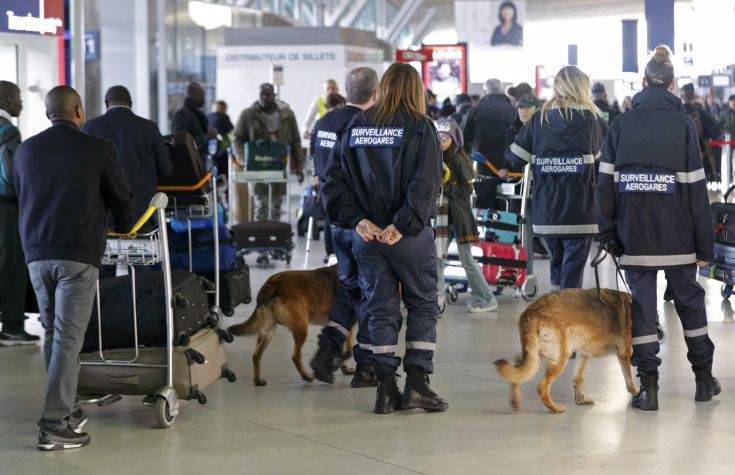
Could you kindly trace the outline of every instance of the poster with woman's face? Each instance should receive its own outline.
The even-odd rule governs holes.
[[[482,51],[497,48],[510,49],[523,47],[523,32],[526,16],[526,0],[508,1],[483,1],[455,0],[455,18],[459,41],[470,43],[473,51]]]

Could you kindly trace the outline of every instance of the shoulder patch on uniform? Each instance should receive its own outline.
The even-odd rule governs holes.
[[[337,139],[337,135],[335,132],[331,132],[322,130],[318,130],[316,133],[316,147],[321,148],[329,149],[333,149],[336,143]]]
[[[402,127],[369,127],[361,126],[359,127],[353,127],[350,131],[350,147],[354,148],[359,147],[400,147],[403,141],[405,129]]]

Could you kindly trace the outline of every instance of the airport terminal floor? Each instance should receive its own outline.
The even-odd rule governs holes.
[[[233,385],[221,380],[207,389],[208,404],[192,403],[182,408],[172,429],[157,429],[153,410],[142,406],[140,397],[128,397],[108,407],[86,406],[92,443],[86,449],[41,453],[35,447],[38,431],[35,423],[42,409],[46,375],[40,346],[0,348],[0,474],[9,475],[52,473],[56,475],[137,474],[412,474],[652,474],[728,474],[735,464],[735,351],[731,344],[735,331],[732,305],[720,298],[719,283],[698,278],[706,288],[710,335],[717,346],[713,371],[722,384],[722,394],[709,403],[694,403],[694,377],[687,361],[683,334],[673,304],[659,300],[658,310],[668,337],[661,349],[660,411],[652,412],[633,411],[615,356],[589,360],[586,376],[586,393],[596,401],[594,406],[575,406],[572,386],[573,360],[551,389],[554,399],[568,408],[564,415],[549,414],[534,390],[543,371],[522,387],[523,407],[515,413],[508,403],[509,387],[496,373],[493,360],[512,357],[520,350],[516,320],[527,304],[507,290],[500,298],[497,312],[478,314],[466,313],[467,294],[462,294],[438,325],[438,341],[432,385],[451,405],[445,413],[399,412],[388,415],[372,414],[375,389],[351,389],[349,376],[337,375],[335,385],[302,382],[290,359],[294,339],[285,328],[280,328],[262,361],[267,387],[254,387],[251,359],[255,338],[240,338],[226,347],[228,362],[239,378]],[[285,269],[282,261],[266,271],[255,266],[255,255],[248,256],[254,293],[271,273]],[[309,360],[316,350],[319,327],[311,326],[303,357]],[[541,293],[548,291],[548,261],[536,261]],[[292,269],[304,266],[305,239],[298,238]],[[309,269],[321,265],[322,241],[316,241],[308,261]],[[240,307],[225,324],[241,322],[253,310],[254,303]],[[603,286],[615,288],[613,268],[607,262],[601,276]],[[26,326],[33,333],[42,334],[35,316]],[[584,287],[594,286],[594,275],[588,267]],[[657,286],[662,296],[665,282],[662,275]]]

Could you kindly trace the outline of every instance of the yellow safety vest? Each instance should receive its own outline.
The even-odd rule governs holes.
[[[318,118],[319,118],[323,117],[326,113],[326,97],[324,96],[319,96],[318,99]]]

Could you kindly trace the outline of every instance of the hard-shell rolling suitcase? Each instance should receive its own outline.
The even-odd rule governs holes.
[[[486,209],[478,211],[477,223],[485,228],[484,240],[507,244],[514,244],[520,242],[519,234],[520,230],[519,218],[518,214],[512,212]]]
[[[222,272],[220,275],[220,307],[225,315],[229,316],[233,315],[236,307],[241,304],[248,304],[251,300],[251,292],[249,266],[243,262],[239,262],[235,268],[228,272]],[[210,281],[214,281],[214,274],[202,274]],[[210,304],[214,304],[214,294],[210,294]]]
[[[257,221],[253,222],[237,224],[231,228],[236,242],[239,249],[246,249],[276,247],[283,247],[292,245],[292,240],[293,232],[289,223],[274,221]]]
[[[527,274],[527,256],[525,248],[519,245],[507,244],[503,244],[484,241],[476,244],[482,251],[482,257],[478,260],[481,262],[483,275],[488,283],[492,285],[497,285],[518,287],[524,285]]]
[[[205,326],[215,327],[217,323],[215,316],[211,314],[208,296],[208,291],[213,289],[213,285],[204,278],[185,271],[172,271],[172,298],[174,321],[174,345],[187,344],[191,336]],[[132,276],[127,275],[104,280],[100,282],[102,325],[102,349],[134,348],[133,302]],[[136,272],[135,300],[136,304],[138,345],[149,347],[164,346],[166,341],[166,325],[163,275],[162,271]],[[82,348],[83,353],[99,349],[97,307],[95,303]]]
[[[227,378],[231,383],[237,379],[235,375],[227,366],[223,343],[232,341],[232,336],[223,330],[206,328],[194,334],[189,344],[175,347],[173,354],[173,383],[178,397],[185,400],[196,399],[203,405],[207,400],[203,390],[220,378]],[[154,394],[162,387],[166,386],[166,347],[161,347],[139,348],[137,363],[145,365],[158,365],[163,367],[151,367],[100,365],[82,365],[80,370],[77,394],[99,394],[144,395]],[[135,357],[134,349],[118,349],[105,352],[104,356],[108,360],[129,361]],[[80,354],[80,358],[83,363],[102,363],[98,352]]]

